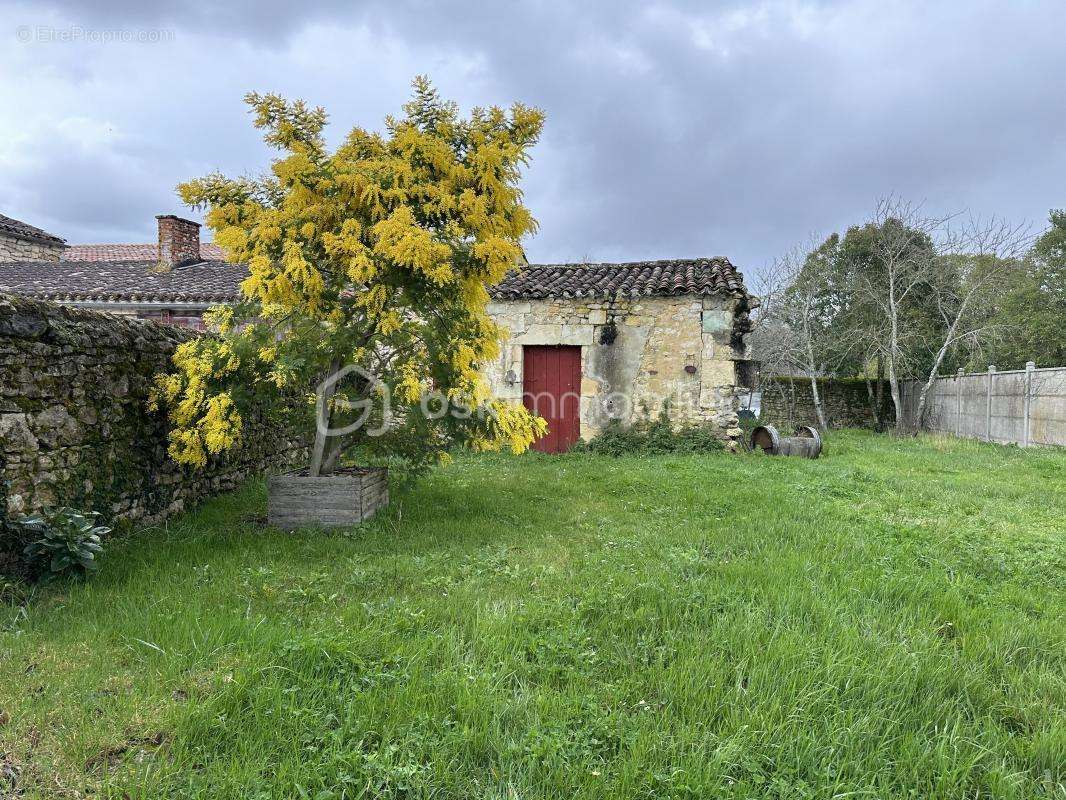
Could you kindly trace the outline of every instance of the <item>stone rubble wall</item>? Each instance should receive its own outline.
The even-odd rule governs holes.
[[[581,345],[580,427],[582,439],[592,438],[613,419],[628,425],[645,413],[655,418],[668,400],[674,423],[706,423],[717,427],[723,439],[734,443],[740,435],[736,410],[737,386],[735,360],[740,357],[732,345],[737,301],[724,298],[703,299],[691,297],[629,298],[612,301],[582,298],[492,302],[487,310],[495,321],[510,332],[498,359],[485,370],[496,397],[522,402],[524,345]],[[615,337],[612,343],[603,343],[603,332],[613,320]]]
[[[246,434],[245,444],[231,455],[211,461],[203,471],[176,464],[166,455],[166,425],[162,413],[149,413],[145,404],[153,375],[170,368],[170,356],[178,344],[200,334],[159,323],[0,294],[0,479],[0,506],[11,518],[61,504],[100,512],[107,521],[125,520],[151,523],[191,506],[216,493],[234,488],[250,475],[307,460],[307,445],[283,431],[268,430]],[[0,541],[0,573],[4,565],[3,545]]]
[[[59,243],[50,244],[27,240],[19,237],[0,235],[0,263],[23,261],[59,261],[65,246]]]
[[[760,422],[773,424],[789,436],[795,426],[804,425],[818,426],[809,377],[797,377],[763,376],[760,386],[762,393]],[[875,428],[866,380],[857,378],[817,378],[819,390],[828,424],[832,428]],[[882,391],[882,401],[879,414],[882,427],[894,427],[895,415],[889,387],[885,381]],[[876,384],[872,385],[876,396]]]

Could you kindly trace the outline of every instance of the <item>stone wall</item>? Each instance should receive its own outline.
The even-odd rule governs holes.
[[[100,512],[107,520],[155,521],[190,506],[215,493],[235,487],[249,475],[307,458],[306,445],[275,429],[245,436],[245,446],[226,458],[213,460],[204,471],[181,466],[166,457],[165,419],[146,410],[146,399],[152,376],[168,368],[171,354],[179,343],[199,334],[182,329],[146,321],[0,294],[0,478],[0,502],[10,516],[61,504]],[[3,571],[4,548],[0,542],[0,567]]]
[[[64,249],[64,245],[60,243],[45,243],[8,235],[0,235],[0,263],[5,262],[30,261],[38,260],[51,261],[59,261]]]
[[[795,425],[817,425],[817,418],[809,378],[768,377],[763,375],[760,384],[762,395],[760,422],[773,424],[789,433]],[[875,426],[866,380],[853,378],[817,378],[818,386],[828,424],[831,428]],[[882,398],[879,415],[882,426],[893,427],[895,416],[888,383],[883,381]],[[876,396],[876,382],[870,381]]]
[[[493,318],[510,332],[508,340],[502,345],[500,358],[485,371],[497,397],[521,402],[523,390],[523,345],[581,345],[580,433],[583,439],[591,438],[613,419],[628,424],[645,411],[655,417],[668,399],[675,422],[696,422],[716,425],[724,439],[734,440],[740,435],[735,408],[736,387],[735,352],[732,343],[735,301],[726,298],[704,299],[689,297],[643,297],[618,300],[568,299],[493,302],[488,309]]]

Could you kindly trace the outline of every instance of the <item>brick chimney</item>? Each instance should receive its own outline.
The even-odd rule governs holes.
[[[184,264],[201,261],[199,234],[200,224],[174,215],[160,215],[156,217],[158,224],[158,260],[160,268],[167,269]]]

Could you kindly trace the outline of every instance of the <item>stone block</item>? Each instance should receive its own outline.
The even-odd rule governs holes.
[[[730,331],[732,327],[732,313],[722,310],[704,310],[702,316],[702,329],[704,333],[715,334]]]
[[[487,304],[487,312],[495,318],[510,317],[518,316],[528,314],[531,310],[531,306],[530,302],[502,301],[494,301]]]
[[[53,447],[77,443],[82,435],[83,427],[60,405],[53,405],[40,413],[32,420],[32,426],[40,443],[48,447]]]
[[[35,453],[39,447],[38,441],[31,431],[28,423],[26,414],[18,413],[0,414],[0,450],[11,453],[30,454]]]
[[[587,324],[573,325],[564,324],[560,328],[558,344],[565,345],[592,345],[594,340],[594,332],[592,326]]]
[[[554,323],[535,323],[529,325],[525,332],[520,336],[516,337],[523,345],[537,345],[560,344],[559,340],[561,333],[561,325]]]

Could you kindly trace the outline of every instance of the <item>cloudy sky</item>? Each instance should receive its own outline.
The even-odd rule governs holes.
[[[240,97],[248,90],[275,91],[327,107],[334,142],[354,123],[373,128],[406,99],[411,76],[424,72],[463,107],[520,100],[544,108],[548,124],[526,179],[527,199],[542,227],[526,248],[532,261],[628,260],[724,254],[751,270],[802,240],[860,221],[881,195],[896,193],[940,211],[969,210],[1042,225],[1050,207],[1066,207],[1066,0],[899,0],[821,0],[629,2],[625,0],[454,2],[365,1],[328,3],[240,2],[221,7],[212,0],[37,2],[0,6],[0,151],[0,211],[78,242],[152,242],[157,213],[185,213],[173,190],[178,181],[216,170],[234,174],[260,172],[271,157],[251,126]]]

